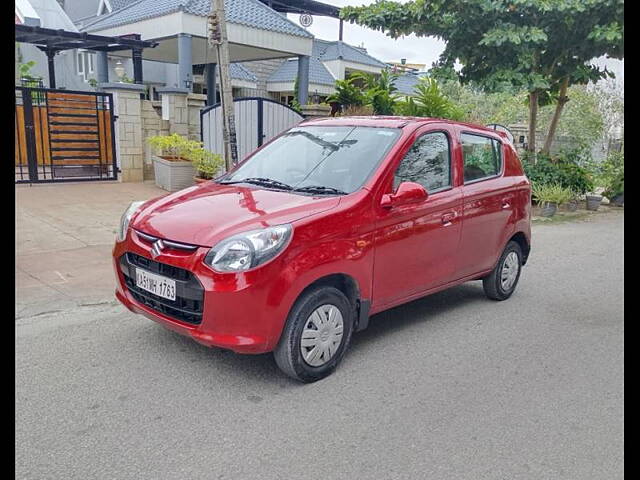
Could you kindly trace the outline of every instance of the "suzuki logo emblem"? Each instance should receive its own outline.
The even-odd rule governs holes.
[[[162,254],[162,250],[166,247],[165,246],[164,242],[160,239],[156,241],[153,244],[151,251],[152,257],[155,258],[160,255]]]

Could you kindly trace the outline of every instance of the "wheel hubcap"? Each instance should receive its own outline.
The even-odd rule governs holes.
[[[342,340],[344,327],[342,314],[335,305],[326,304],[317,308],[308,318],[304,329],[302,333],[300,346],[303,359],[309,365],[315,367],[321,366],[328,362],[335,354],[340,346]]]
[[[503,290],[506,291],[510,290],[513,286],[517,278],[520,267],[520,264],[518,256],[515,252],[510,252],[505,259],[503,265],[501,273],[501,285]]]

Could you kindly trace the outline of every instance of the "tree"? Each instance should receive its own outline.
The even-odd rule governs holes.
[[[624,0],[415,0],[404,3],[387,0],[379,0],[371,5],[359,7],[342,7],[341,14],[342,19],[385,32],[393,38],[413,33],[419,36],[435,36],[447,42],[439,61],[440,68],[452,68],[456,61],[463,65],[458,76],[463,83],[475,82],[490,91],[499,91],[506,87],[525,88],[528,94],[529,122],[529,150],[536,152],[535,135],[537,124],[538,107],[552,103],[556,105],[543,150],[548,152],[564,107],[568,100],[567,91],[571,85],[592,82],[613,75],[605,69],[589,63],[593,58],[605,55],[615,58],[624,58]]]

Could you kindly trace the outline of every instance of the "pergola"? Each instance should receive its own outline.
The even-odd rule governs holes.
[[[109,80],[105,77],[107,73],[107,53],[111,52],[131,50],[134,70],[134,83],[143,84],[142,63],[142,53],[144,48],[154,48],[159,44],[154,41],[142,41],[139,34],[129,34],[115,37],[91,34],[84,32],[76,32],[15,24],[15,42],[34,44],[46,54],[48,59],[49,88],[56,88],[54,60],[55,55],[60,51],[79,48],[102,52],[98,57],[98,80],[105,83]]]

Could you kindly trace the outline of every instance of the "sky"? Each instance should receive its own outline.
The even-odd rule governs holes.
[[[402,58],[406,58],[408,63],[417,63],[426,64],[426,69],[430,68],[433,62],[437,61],[445,46],[444,42],[434,37],[418,37],[411,35],[395,40],[381,32],[344,22],[343,40],[348,43],[357,46],[363,45],[371,55],[385,62],[398,61]],[[338,40],[339,28],[339,20],[327,17],[314,16],[312,25],[307,28],[315,37],[326,40]],[[605,66],[616,74],[618,84],[624,86],[624,65],[623,61],[601,57],[594,62],[600,65]],[[320,0],[325,3],[340,7],[348,5],[358,6],[374,3],[374,0]],[[299,24],[299,15],[288,14],[288,18]],[[397,0],[403,3],[409,0]]]
[[[398,61],[402,58],[406,58],[408,63],[419,63],[426,64],[427,69],[438,59],[445,46],[444,42],[433,37],[425,37],[419,38],[413,35],[395,40],[381,32],[368,29],[357,25],[344,22],[343,40],[347,43],[357,46],[363,45],[371,55],[385,62]],[[339,30],[339,20],[327,17],[314,16],[312,25],[307,28],[315,37],[326,40],[338,40]],[[339,7],[350,5],[358,6],[373,3],[373,0],[321,0],[322,2]],[[293,14],[288,14],[288,18],[299,24],[299,15]],[[400,0],[402,4],[406,1]]]

